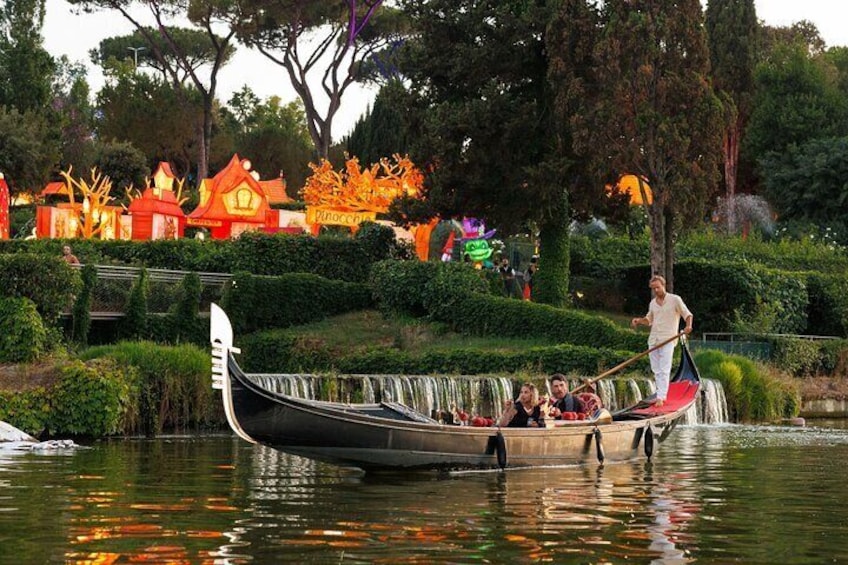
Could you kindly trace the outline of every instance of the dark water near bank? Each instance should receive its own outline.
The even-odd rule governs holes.
[[[678,427],[651,463],[444,475],[363,476],[356,471],[318,464],[225,437],[179,438],[103,442],[89,449],[61,454],[0,454],[0,563],[540,563],[848,563],[848,430],[831,428],[740,427],[728,426]]]

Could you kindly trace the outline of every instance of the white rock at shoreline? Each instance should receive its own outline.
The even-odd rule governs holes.
[[[0,421],[0,442],[27,442],[38,443],[36,439],[22,431],[4,422]]]

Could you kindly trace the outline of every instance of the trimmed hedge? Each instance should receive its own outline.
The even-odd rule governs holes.
[[[269,330],[243,336],[237,341],[242,353],[238,362],[248,372],[288,373],[309,372],[336,372],[348,374],[463,374],[467,375],[501,373],[524,371],[548,374],[556,372],[586,375],[595,375],[632,356],[631,352],[571,345],[561,345],[546,347],[532,347],[520,352],[509,352],[470,348],[430,351],[419,354],[387,347],[376,347],[350,352],[336,352],[321,343],[300,337],[288,330]],[[643,358],[631,367],[643,371],[649,371],[648,359]]]
[[[226,286],[222,300],[222,306],[227,313],[237,334],[243,334],[263,329],[282,328],[317,320],[328,316],[371,307],[373,303],[370,291],[366,285],[333,280],[310,274],[292,274],[275,277],[250,275],[246,273],[237,273]]]
[[[18,253],[11,255],[0,255],[0,296],[11,297],[24,297],[31,300],[47,325],[53,326],[57,323],[60,313],[72,304],[74,295],[78,293],[82,285],[79,273],[62,260],[59,253],[52,257],[47,257],[25,253]]]
[[[723,332],[740,330],[778,333],[803,333],[807,326],[806,309],[808,297],[804,278],[795,273],[787,273],[746,263],[705,262],[700,260],[680,262],[675,265],[675,293],[681,295],[694,316],[698,332]],[[634,314],[644,314],[651,299],[648,283],[650,276],[650,265],[626,268],[623,277],[623,286],[632,290],[626,295],[625,311]]]
[[[0,362],[9,363],[29,362],[34,360],[47,350],[47,333],[40,317],[33,302],[27,298],[0,298]]]
[[[278,275],[301,272],[316,274],[327,278],[352,282],[366,282],[372,263],[393,256],[398,248],[392,229],[378,224],[363,225],[353,238],[343,237],[278,234],[267,234],[260,232],[247,232],[232,240],[199,241],[192,239],[137,241],[107,240],[66,240],[52,239],[0,241],[0,253],[20,254],[34,254],[41,257],[49,256],[60,262],[62,245],[71,244],[82,263],[120,264],[185,271],[234,273],[244,271],[259,275]]]

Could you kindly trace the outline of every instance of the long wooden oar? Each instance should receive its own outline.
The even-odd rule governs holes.
[[[574,393],[577,392],[615,373],[654,351],[679,338],[685,334],[685,331],[680,331],[678,334],[636,355],[608,370],[591,380],[587,381],[583,384],[575,388],[570,392]]]

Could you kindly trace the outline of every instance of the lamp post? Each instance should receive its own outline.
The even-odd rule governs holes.
[[[135,69],[137,72],[138,64],[138,55],[139,51],[147,50],[146,49],[146,47],[127,47],[128,50],[133,51],[134,57],[134,63]]]

